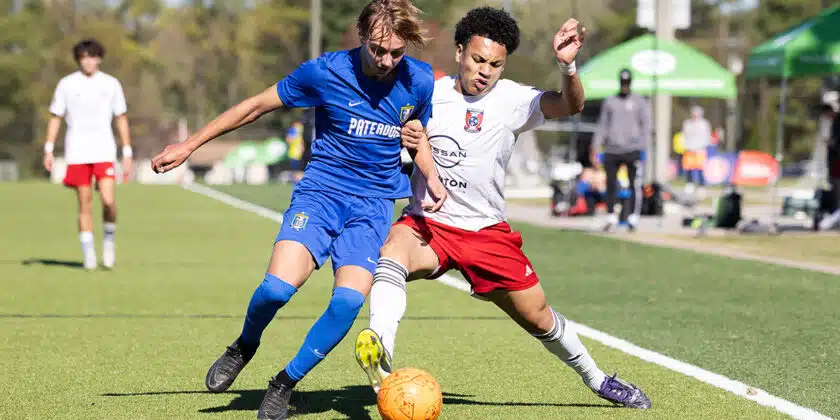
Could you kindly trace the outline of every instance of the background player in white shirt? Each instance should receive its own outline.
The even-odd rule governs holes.
[[[553,39],[554,53],[563,74],[563,92],[542,91],[507,80],[499,80],[507,58],[519,45],[519,30],[515,21],[504,11],[487,7],[470,10],[457,24],[455,33],[457,77],[440,79],[435,85],[432,116],[425,133],[415,121],[403,129],[404,146],[411,148],[430,141],[437,170],[450,195],[436,214],[424,211],[421,203],[429,198],[425,179],[416,170],[412,176],[413,198],[404,215],[393,226],[380,255],[370,296],[370,328],[359,333],[356,343],[356,356],[375,390],[390,370],[397,328],[406,308],[406,280],[438,277],[450,269],[458,269],[470,283],[475,296],[493,302],[555,355],[580,375],[586,385],[600,397],[625,407],[647,409],[651,402],[640,389],[631,384],[606,375],[598,367],[564,317],[547,305],[545,295],[533,267],[521,249],[522,239],[505,221],[504,178],[517,135],[542,124],[545,119],[572,115],[581,112],[585,98],[582,86],[576,73],[574,60],[584,40],[584,31],[574,19],[567,20]]]
[[[123,172],[129,174],[132,167],[132,155],[125,97],[120,83],[116,78],[98,70],[105,52],[103,46],[95,40],[89,39],[75,45],[72,51],[80,69],[61,79],[57,86],[49,109],[52,116],[48,124],[43,163],[46,171],[52,171],[54,146],[63,118],[67,126],[64,145],[64,157],[68,165],[63,184],[77,192],[79,237],[82,246],[84,268],[93,269],[97,266],[93,232],[91,179],[95,178],[103,208],[103,228],[104,232],[102,262],[107,269],[115,265],[116,204],[115,199],[115,162],[117,149],[112,128],[112,120],[116,119],[116,126],[122,142]]]

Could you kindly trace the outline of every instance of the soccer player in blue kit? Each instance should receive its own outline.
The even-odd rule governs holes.
[[[331,258],[335,274],[335,285],[327,309],[311,328],[296,356],[270,381],[258,414],[261,419],[286,419],[289,414],[288,403],[293,387],[331,351],[349,331],[369,292],[381,247],[388,234],[393,217],[394,200],[412,195],[408,178],[400,172],[401,130],[407,121],[417,119],[424,125],[430,117],[434,78],[430,65],[404,55],[407,42],[421,47],[424,42],[418,16],[420,12],[409,0],[373,0],[361,12],[357,24],[362,45],[356,49],[327,53],[303,64],[277,84],[231,108],[180,144],[171,145],[152,160],[152,168],[160,174],[181,165],[195,149],[214,138],[252,122],[264,114],[282,107],[316,107],[316,138],[312,145],[312,158],[294,192],[283,220],[264,279],[251,297],[241,334],[207,372],[206,385],[211,392],[222,392],[228,389],[259,347],[261,334],[280,308],[286,304],[314,271]],[[425,204],[435,212],[447,197],[447,192],[438,178],[428,144],[413,154],[417,167],[428,177],[432,201]]]

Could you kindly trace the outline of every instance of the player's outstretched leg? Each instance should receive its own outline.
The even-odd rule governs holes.
[[[400,321],[406,311],[406,282],[408,275],[408,271],[404,265],[395,259],[383,256],[378,261],[371,290],[370,303],[370,328],[362,330],[356,338],[355,351],[355,357],[360,366],[366,374],[374,391],[378,392],[381,382],[391,373],[391,358],[394,350],[396,333]],[[380,253],[387,254],[390,245],[386,245]]]
[[[608,377],[597,365],[581,342],[572,326],[567,323],[564,317],[547,305],[543,289],[538,284],[528,289],[517,291],[496,290],[486,295],[527,331],[542,342],[547,349],[579,374],[586,385],[601,398],[624,407],[642,409],[650,408],[650,401],[643,391],[631,383],[618,379],[615,375]]]
[[[262,333],[280,308],[286,304],[295,293],[297,289],[274,275],[266,273],[262,283],[255,291],[250,301],[241,335],[230,345],[219,359],[211,366],[206,375],[205,382],[207,389],[212,392],[224,392],[230,387],[240,372],[251,359],[255,353],[259,345]]]
[[[393,226],[385,243],[380,251],[380,256],[376,268],[370,295],[370,328],[362,330],[356,338],[355,355],[357,361],[366,374],[375,392],[379,391],[380,383],[391,373],[395,344],[395,338],[399,324],[406,311],[406,284],[408,280],[422,278],[434,271],[439,266],[439,258],[427,243],[421,239],[413,228],[410,219],[404,219]],[[410,261],[409,268],[402,261]]]
[[[275,420],[288,418],[288,405],[293,387],[328,355],[331,350],[346,336],[363,304],[371,282],[371,274],[361,267],[344,266],[339,269],[332,297],[326,310],[311,328],[297,354],[284,369],[271,379],[258,413],[258,418]],[[342,287],[342,274],[349,275],[367,276],[364,293],[349,287]]]
[[[369,328],[364,328],[357,336],[355,344],[355,354],[357,362],[366,374],[371,385],[374,391],[378,393],[381,383],[391,373],[391,358],[382,343],[380,336],[373,330]]]
[[[230,387],[240,372],[251,359],[259,346],[262,333],[277,313],[292,297],[314,269],[314,263],[306,247],[299,243],[288,241],[280,241],[275,244],[268,270],[260,286],[256,288],[250,301],[241,334],[212,365],[206,374],[205,383],[208,390],[212,392],[224,392]]]

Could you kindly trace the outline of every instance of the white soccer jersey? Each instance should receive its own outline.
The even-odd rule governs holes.
[[[540,108],[541,91],[509,80],[499,80],[492,90],[480,97],[464,96],[454,89],[455,78],[446,77],[437,81],[434,88],[432,117],[426,128],[438,173],[450,196],[437,213],[427,213],[422,208],[421,201],[432,201],[428,192],[425,177],[416,168],[411,178],[413,196],[407,212],[466,230],[477,231],[485,227],[504,221],[506,209],[503,190],[505,182],[506,169],[519,134],[544,124],[544,117]]]
[[[89,77],[84,75],[80,70],[61,79],[56,88],[49,110],[54,115],[64,117],[67,127],[64,145],[64,156],[67,164],[80,164],[106,162],[116,161],[116,143],[112,128],[113,117],[127,112],[126,102],[121,84],[116,78],[102,72],[98,72]]]

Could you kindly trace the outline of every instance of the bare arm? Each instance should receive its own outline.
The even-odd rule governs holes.
[[[585,93],[579,77],[576,73],[569,76],[564,74],[562,82],[564,87],[561,92],[553,91],[548,91],[542,94],[540,101],[540,106],[544,116],[548,119],[570,116],[582,112],[585,100]]]
[[[260,116],[277,109],[281,108],[283,104],[274,85],[259,94],[251,97],[230,108],[192,135],[185,142],[168,146],[152,160],[152,168],[157,173],[163,173],[180,165],[189,157],[191,153],[204,144],[224,134],[257,120]]]
[[[116,117],[116,127],[122,146],[122,168],[124,175],[128,178],[130,178],[133,171],[133,151],[131,145],[130,133],[127,115],[124,113]]]
[[[130,133],[127,115],[123,114],[116,117],[116,126],[117,130],[122,146],[130,146],[131,144]]]
[[[555,35],[553,43],[555,56],[563,74],[562,81],[562,92],[547,92],[542,95],[540,102],[541,110],[546,118],[555,118],[573,115],[582,111],[584,106],[585,98],[584,90],[575,68],[575,59],[583,43],[585,36],[585,28],[579,28],[579,21],[570,18]]]
[[[47,135],[46,144],[55,144],[62,122],[62,118],[56,115],[52,115],[48,123],[47,130]]]
[[[402,131],[402,143],[407,149],[416,166],[424,176],[426,180],[427,187],[432,196],[435,201],[434,203],[423,203],[423,206],[427,211],[432,212],[438,211],[448,196],[448,194],[440,179],[437,171],[435,165],[430,142],[420,121],[416,120],[412,120],[405,125]]]
[[[44,147],[43,167],[49,172],[51,172],[54,157],[53,152],[55,143],[61,126],[62,118],[56,115],[52,115],[47,126],[47,138]]]
[[[438,179],[438,174],[434,162],[430,144],[426,136],[423,136],[421,140],[420,140],[416,149],[408,149],[409,154],[416,165],[426,179]]]

